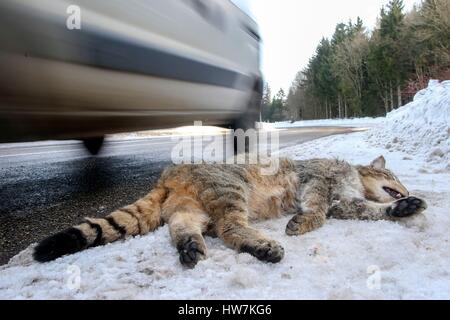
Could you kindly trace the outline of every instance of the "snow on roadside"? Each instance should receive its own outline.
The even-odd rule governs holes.
[[[108,139],[113,140],[141,139],[158,138],[164,136],[171,136],[175,137],[180,136],[190,136],[207,135],[205,136],[225,134],[230,130],[224,128],[209,126],[184,126],[182,127],[173,128],[169,129],[153,130],[135,132],[114,134],[108,136]]]
[[[444,172],[450,172],[450,81],[441,82],[432,80],[427,88],[419,92],[415,97],[413,102],[388,114],[386,120],[382,122],[382,129],[373,131],[368,137],[368,140],[372,145],[384,147],[389,150],[406,152],[411,156],[418,157],[426,165],[422,168],[424,172],[431,170],[437,173]]]
[[[450,173],[423,170],[424,166],[439,169],[444,164],[427,161],[426,155],[436,147],[435,143],[443,138],[439,145],[446,146],[450,136],[424,134],[428,130],[435,132],[435,125],[448,116],[449,103],[442,102],[448,97],[448,83],[432,83],[430,90],[421,93],[413,104],[405,107],[388,116],[383,124],[369,131],[325,138],[283,150],[282,154],[301,159],[316,157],[336,157],[360,164],[367,164],[382,153],[386,157],[388,165],[413,194],[425,198],[430,206],[425,215],[397,223],[384,221],[377,222],[329,220],[323,228],[301,237],[289,237],[283,234],[289,217],[259,223],[255,226],[283,244],[286,252],[285,259],[279,264],[263,264],[247,254],[239,254],[225,247],[220,240],[207,238],[209,258],[198,265],[195,270],[184,270],[179,263],[176,249],[171,245],[167,225],[152,234],[92,249],[45,264],[34,263],[31,259],[32,246],[12,259],[8,265],[0,267],[0,299],[197,299],[201,298],[210,299],[450,299],[450,189],[448,185]],[[399,148],[385,148],[395,136],[399,139]],[[417,120],[416,116],[426,114],[427,120]],[[410,141],[419,144],[414,147],[409,146]],[[411,111],[415,117],[408,116]]]
[[[186,126],[168,129],[153,130],[125,133],[114,134],[107,136],[111,140],[141,139],[154,138],[158,138],[164,136],[170,136],[174,137],[181,136],[197,136],[201,135],[206,136],[211,136],[225,134],[232,132],[228,129],[219,127],[211,126],[199,126]],[[266,131],[275,131],[279,130],[274,124],[270,123],[258,122],[257,125],[259,129]]]
[[[273,128],[280,129],[294,128],[307,127],[313,127],[315,126],[319,127],[323,126],[346,127],[365,127],[363,126],[371,127],[379,124],[383,122],[386,118],[373,118],[368,117],[364,118],[340,119],[330,119],[312,120],[308,120],[293,122],[279,122],[271,124]]]

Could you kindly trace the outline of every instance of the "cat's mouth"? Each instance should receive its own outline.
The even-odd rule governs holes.
[[[388,187],[383,187],[383,190],[387,193],[392,197],[395,199],[399,199],[404,198],[404,195],[403,195],[399,192],[398,191]]]

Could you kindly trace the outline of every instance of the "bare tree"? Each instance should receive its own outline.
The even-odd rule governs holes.
[[[345,40],[337,46],[335,53],[334,72],[340,80],[344,87],[351,91],[353,96],[355,97],[354,106],[354,113],[359,114],[361,113],[361,106],[364,78],[364,66],[369,50],[369,41],[367,35],[363,32],[359,32],[351,38]],[[339,97],[339,113],[342,114],[341,107],[341,97]]]

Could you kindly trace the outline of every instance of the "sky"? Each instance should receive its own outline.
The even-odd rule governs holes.
[[[376,23],[381,7],[389,2],[388,0],[254,0],[235,0],[249,7],[253,16],[258,22],[263,40],[262,69],[266,80],[271,87],[274,95],[281,87],[287,92],[298,71],[304,68],[313,54],[322,37],[331,37],[337,23],[346,22],[350,19],[355,20],[359,16],[363,19],[365,26],[371,30]],[[415,3],[419,3],[419,0],[404,0],[405,9],[411,9]]]

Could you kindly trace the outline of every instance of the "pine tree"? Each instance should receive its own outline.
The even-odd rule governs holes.
[[[391,0],[386,7],[381,8],[377,25],[371,34],[366,33],[362,19],[357,17],[356,22],[338,23],[331,39],[322,39],[306,68],[299,73],[300,77],[294,81],[288,95],[287,104],[290,116],[295,115],[304,119],[309,119],[368,115],[373,116],[388,112],[401,105],[423,86],[430,77],[445,79],[450,78],[450,0],[426,0],[408,13],[404,12],[403,0]],[[279,111],[280,100],[275,99],[271,101],[277,112],[276,117],[288,117]]]
[[[403,0],[391,0],[387,6],[386,10],[381,10],[380,31],[380,35],[383,65],[386,80],[390,83],[388,84],[389,92],[390,108],[392,111],[395,107],[394,91],[396,90],[398,95],[397,99],[400,103],[396,103],[399,108],[401,103],[400,92],[401,92],[401,88],[405,83],[407,72],[407,65],[402,54],[403,49],[402,44],[399,40],[403,26],[403,22],[405,15],[403,12],[404,7]]]
[[[274,98],[273,98],[271,106],[272,108],[272,121],[280,121],[285,120],[287,116],[286,99],[286,95],[283,89],[280,89]]]
[[[272,104],[271,89],[268,83],[264,83],[262,102],[261,106],[262,120],[265,121],[271,121],[272,113]]]

